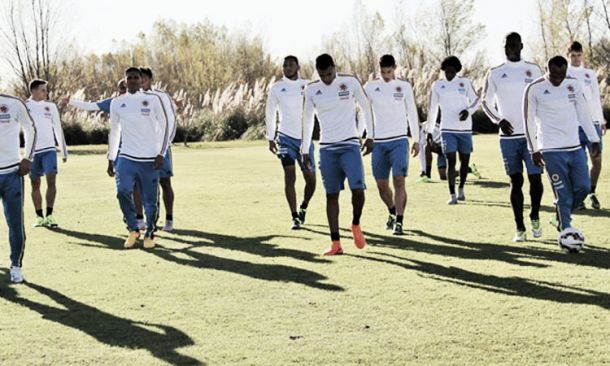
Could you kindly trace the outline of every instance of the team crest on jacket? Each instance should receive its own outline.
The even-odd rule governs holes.
[[[0,106],[0,123],[10,123],[10,121],[11,115],[10,115],[8,106],[4,104],[3,104],[1,105]]]
[[[50,112],[50,110],[49,106],[45,106],[44,109],[46,112]]]
[[[585,76],[588,80],[590,77],[591,76],[587,73],[585,73]]]
[[[572,85],[568,85],[567,88],[569,92],[573,93],[575,89],[574,88]]]
[[[402,88],[399,86],[396,87],[396,92],[399,93],[401,93],[402,92]]]
[[[8,111],[8,106],[6,105],[0,105],[0,113],[7,113]]]
[[[340,90],[338,94],[341,100],[342,99],[348,99],[350,93],[348,89],[346,84],[342,83],[339,87]]]
[[[145,107],[147,107],[149,104],[147,100],[143,100],[145,101],[142,101],[142,105]]]
[[[339,87],[341,91],[346,91],[347,89],[347,88],[346,84],[344,84],[342,83]]]
[[[465,84],[462,82],[460,82],[459,86],[461,87],[459,88],[464,88]]]
[[[532,75],[532,71],[528,69],[526,72],[526,76],[529,78],[531,78],[533,74]]]

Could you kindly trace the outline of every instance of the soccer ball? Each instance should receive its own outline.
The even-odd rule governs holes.
[[[581,231],[575,228],[567,228],[559,233],[558,243],[561,249],[570,253],[577,253],[581,251],[583,247],[585,239]]]

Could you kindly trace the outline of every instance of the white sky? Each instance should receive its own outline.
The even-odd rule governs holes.
[[[315,58],[325,37],[336,31],[350,27],[350,19],[353,13],[354,0],[326,0],[284,1],[274,0],[264,1],[242,0],[201,1],[173,0],[58,0],[62,7],[62,22],[69,31],[71,36],[82,50],[99,53],[113,50],[116,46],[115,41],[134,39],[139,32],[151,32],[153,22],[160,19],[172,19],[179,22],[194,23],[207,18],[214,24],[223,25],[230,29],[244,30],[262,37],[266,49],[278,60],[285,54],[294,54],[303,59]],[[524,43],[536,37],[536,0],[475,0],[475,20],[485,25],[487,35],[480,44],[486,50],[491,64],[499,63],[504,59],[502,45],[503,36],[510,31],[519,31],[524,37]],[[397,0],[362,0],[363,4],[370,10],[378,10],[388,23],[394,19]],[[408,4],[417,4],[418,0],[411,0]],[[8,79],[4,74],[2,80]]]

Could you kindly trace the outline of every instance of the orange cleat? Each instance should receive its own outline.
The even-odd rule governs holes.
[[[328,256],[339,255],[343,254],[343,251],[341,246],[340,241],[333,241],[331,247],[324,252],[323,255],[324,256]]]
[[[360,225],[352,225],[352,232],[355,246],[359,249],[363,249],[366,245],[366,242],[361,228]]]

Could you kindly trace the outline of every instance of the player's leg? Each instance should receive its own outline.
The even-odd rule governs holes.
[[[439,179],[443,181],[447,181],[447,162],[446,158],[442,152],[442,151],[437,154],[437,168],[439,175]]]
[[[2,199],[5,217],[9,232],[10,254],[11,265],[10,274],[12,282],[17,283],[25,281],[21,270],[25,247],[25,242],[26,238],[25,233],[23,217],[24,195],[24,189],[23,178],[16,172],[0,175],[0,195]]]
[[[146,228],[144,217],[144,213],[143,204],[141,196],[141,190],[138,184],[134,182],[133,193],[133,198],[134,206],[136,210],[136,216],[138,227],[140,231],[144,231]]]
[[[45,221],[47,226],[53,228],[58,226],[57,222],[53,215],[53,210],[56,197],[57,193],[56,182],[57,173],[51,172],[46,174],[46,178],[47,188],[45,197],[46,201],[46,217]]]
[[[408,174],[409,162],[408,158],[409,150],[409,144],[407,139],[392,142],[394,146],[390,153],[390,159],[392,166],[392,172],[395,195],[394,196],[394,201],[396,208],[396,224],[394,227],[394,235],[403,235],[403,224],[404,214],[407,202],[407,196],[405,179]]]
[[[340,165],[344,175],[347,177],[350,188],[352,192],[352,203],[353,215],[351,228],[355,246],[360,249],[364,248],[366,242],[362,230],[360,222],[361,217],[365,201],[365,191],[366,187],[364,179],[364,173],[362,159],[358,145],[350,145],[345,148],[340,156]]]
[[[532,231],[533,236],[537,238],[542,236],[542,229],[539,212],[540,212],[541,202],[544,190],[542,180],[543,169],[536,167],[528,150],[527,145],[527,141],[521,138],[520,143],[521,159],[525,164],[530,187],[529,191],[531,208],[529,217],[531,221]]]
[[[300,155],[300,142],[296,148],[295,152],[296,161],[298,162],[302,172],[305,183],[303,200],[299,208],[299,215],[300,223],[304,225],[306,218],[306,214],[308,207],[309,203],[315,192],[316,187],[315,160],[315,147],[313,141],[310,146],[309,154],[311,162],[311,170],[309,167],[305,167],[302,161],[302,157]]]
[[[163,165],[160,171],[160,183],[162,191],[164,205],[166,214],[164,226],[163,226],[162,230],[168,232],[173,231],[173,216],[174,198],[175,200],[174,192],[171,180],[173,176],[173,157],[171,148],[168,148]]]
[[[543,158],[545,163],[547,172],[555,195],[555,203],[558,215],[559,222],[558,231],[571,227],[571,215],[574,201],[572,184],[571,183],[569,162],[567,158],[568,154],[564,152],[548,152],[543,154]]]
[[[600,209],[601,205],[598,198],[596,194],[596,188],[601,172],[602,166],[602,162],[603,140],[601,127],[599,124],[595,124],[596,129],[599,137],[600,137],[599,150],[600,148],[600,153],[596,158],[591,155],[591,162],[590,177],[591,181],[590,194],[589,196],[591,203],[592,208],[596,209]],[[592,149],[592,144],[587,139],[587,147],[590,154]]]
[[[30,174],[31,187],[32,191],[31,192],[31,196],[36,213],[36,220],[33,226],[36,227],[40,227],[45,225],[44,213],[42,208],[43,202],[41,191],[41,177]]]
[[[455,192],[456,170],[456,165],[458,142],[456,134],[444,132],[443,131],[441,135],[442,141],[442,147],[443,153],[447,161],[447,166],[446,173],[450,196],[450,197],[447,203],[451,205],[458,203],[457,196]]]
[[[394,195],[389,184],[389,177],[391,169],[391,164],[388,147],[387,147],[388,143],[378,143],[373,150],[371,160],[373,175],[374,176],[380,197],[389,211],[389,215],[386,225],[386,230],[390,230],[393,229],[396,219],[396,209],[394,201]]]
[[[469,134],[458,134],[458,148],[460,164],[460,168],[459,172],[460,176],[460,180],[458,190],[458,200],[464,201],[465,197],[464,188],[467,177],[470,170],[469,164],[470,160],[470,156],[473,150],[472,145],[472,136],[469,132]]]
[[[573,195],[573,210],[586,198],[590,191],[591,181],[588,173],[587,158],[584,150],[581,149],[576,151],[570,152],[570,179]]]
[[[128,249],[133,247],[140,235],[138,223],[136,216],[136,208],[134,204],[133,196],[137,173],[137,163],[124,158],[118,158],[115,165],[115,175],[117,190],[117,198],[128,228],[130,233],[124,244],[124,248]]]
[[[512,242],[522,242],[526,240],[526,230],[523,216],[524,200],[524,196],[522,188],[524,184],[522,154],[521,150],[520,139],[500,139],[500,147],[505,170],[510,180],[510,201],[514,219],[516,226],[516,232]]]
[[[295,167],[294,162],[290,165],[284,165],[284,189],[285,195],[292,217],[292,229],[300,229],[300,220],[298,216],[297,207],[297,201],[295,185],[296,183],[296,171]]]
[[[339,163],[338,154],[335,150],[325,149],[320,149],[320,170],[326,194],[326,211],[331,240],[331,247],[326,250],[322,255],[329,256],[343,253],[340,241],[339,222],[339,193],[343,188],[344,176]]]
[[[158,218],[159,202],[159,174],[160,174],[159,170],[155,170],[153,163],[138,163],[138,179],[140,183],[142,199],[143,203],[146,221],[146,230],[144,236],[144,248],[150,248],[154,247],[154,234],[156,231],[156,223]]]

